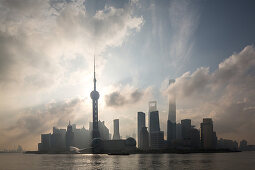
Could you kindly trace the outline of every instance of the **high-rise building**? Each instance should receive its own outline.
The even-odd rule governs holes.
[[[66,137],[66,150],[69,151],[70,150],[70,146],[74,146],[74,133],[72,129],[72,127],[70,123],[70,122],[69,120],[69,125],[67,126]]]
[[[159,112],[157,111],[152,111],[154,112],[150,112],[150,120],[149,131],[152,132],[156,131],[160,131],[159,116]]]
[[[176,103],[175,94],[171,94],[168,96],[169,102],[169,110],[167,124],[167,140],[168,144],[171,144],[172,141],[176,139]],[[169,86],[175,82],[175,81],[176,80],[173,79],[169,80]]]
[[[171,144],[173,140],[174,141],[176,138],[176,123],[171,121],[172,120],[167,120],[167,140],[168,144]]]
[[[142,127],[140,133],[140,145],[139,149],[144,150],[145,150],[145,151],[149,149],[149,134],[147,128],[148,127]]]
[[[199,130],[193,127],[192,126],[190,133],[190,141],[191,139],[190,145],[191,143],[190,147],[194,149],[199,149],[201,145],[200,140],[200,134]]]
[[[156,101],[152,101],[150,102],[149,103],[149,140],[149,145],[151,149],[160,149],[164,147],[164,132],[162,131],[160,131],[159,114],[159,113],[157,109],[157,105]]]
[[[201,124],[201,144],[202,148],[207,150],[210,149],[215,149],[216,145],[215,147],[215,137],[217,141],[216,133],[213,130],[213,122],[211,118],[204,118],[202,123]]]
[[[149,133],[153,131],[160,131],[159,118],[159,114],[157,108],[157,102],[155,101],[150,101],[149,104]]]
[[[162,131],[154,131],[150,132],[150,148],[152,149],[156,149],[154,150],[159,149],[163,149],[165,147],[164,138],[164,132]]]
[[[96,91],[96,78],[95,73],[96,75],[95,70],[95,56],[94,58],[94,81],[93,79],[94,85],[94,89],[90,94],[90,96],[92,100],[93,116],[93,126],[92,135],[92,139],[97,138],[101,137],[100,136],[98,126],[98,102],[99,96],[100,96],[98,91]]]
[[[119,119],[114,119],[114,129],[113,140],[119,140],[120,139],[119,126]]]
[[[177,123],[176,126],[176,139],[181,140],[182,140],[182,127],[180,123]]]
[[[141,146],[141,143],[140,134],[143,127],[145,127],[145,113],[141,112],[138,112],[137,117],[137,129],[138,143],[138,148],[142,147]]]
[[[190,135],[191,125],[191,119],[183,119],[182,121],[181,119],[182,131],[182,136],[183,140],[188,139],[190,139]]]
[[[191,120],[189,119],[183,119],[182,121],[181,119],[181,124],[182,138],[184,145],[185,146],[186,146],[190,147],[191,145]]]

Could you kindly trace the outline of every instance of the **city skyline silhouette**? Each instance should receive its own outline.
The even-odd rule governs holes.
[[[177,137],[173,133],[167,134],[167,129],[171,127],[174,133],[177,124],[186,119],[191,119],[196,129],[200,129],[200,124],[204,118],[212,118],[214,128],[218,138],[230,139],[239,142],[245,139],[250,144],[255,144],[255,139],[253,134],[254,124],[254,81],[255,39],[253,18],[254,14],[254,2],[249,0],[245,2],[237,1],[233,2],[221,1],[202,1],[192,2],[184,0],[163,0],[159,2],[142,0],[134,1],[124,0],[120,2],[115,0],[103,1],[96,0],[76,1],[21,1],[0,1],[0,8],[0,69],[0,137],[0,149],[12,149],[20,144],[24,150],[36,150],[41,134],[53,132],[51,127],[66,128],[69,120],[79,128],[85,127],[88,131],[90,125],[92,113],[90,92],[93,88],[93,79],[94,55],[96,56],[97,72],[97,89],[101,89],[98,101],[98,120],[103,121],[110,134],[114,133],[113,119],[119,119],[119,132],[122,137],[137,135],[137,112],[144,112],[148,124],[148,101],[157,101],[157,107],[159,114],[160,131],[164,131],[164,139]],[[170,111],[169,97],[176,99],[176,118]]]
[[[123,170],[136,169],[189,169],[193,170],[236,169],[254,170],[255,142],[254,130],[255,125],[255,0],[87,0],[0,0],[0,170],[30,169],[34,170],[51,169],[119,169]]]

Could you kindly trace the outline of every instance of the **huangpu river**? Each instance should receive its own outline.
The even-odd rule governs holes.
[[[133,170],[140,169],[138,170],[147,169],[170,169],[205,170],[240,170],[255,170],[255,152],[238,152],[234,153],[206,153],[184,154],[144,154],[122,155],[99,155],[77,154],[30,154],[8,153],[0,153],[0,170],[46,170],[65,169],[69,170],[98,169],[128,169]]]

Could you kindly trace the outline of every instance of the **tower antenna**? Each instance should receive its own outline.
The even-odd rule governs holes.
[[[94,89],[96,92],[96,79],[95,66],[95,53],[94,55]]]

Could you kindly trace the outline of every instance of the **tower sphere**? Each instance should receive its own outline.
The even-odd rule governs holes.
[[[99,96],[99,92],[97,91],[92,91],[90,94],[91,99],[96,100],[98,100],[100,95]]]

